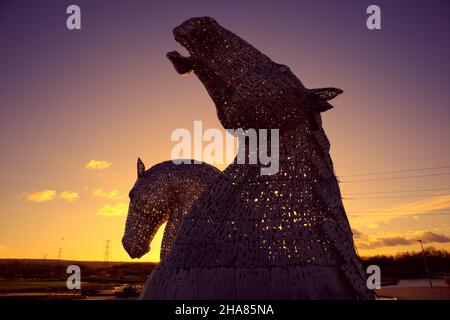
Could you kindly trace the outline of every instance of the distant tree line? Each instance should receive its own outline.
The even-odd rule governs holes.
[[[99,264],[96,266],[89,265],[82,262],[52,261],[10,259],[0,260],[0,280],[28,279],[41,280],[66,280],[68,276],[66,272],[68,264],[76,264],[80,267],[82,275],[82,279],[99,281],[103,280],[119,279],[117,280],[125,279],[133,281],[145,281],[148,276],[155,267],[155,263],[129,263],[115,264],[107,268]]]
[[[47,261],[37,260],[5,259],[0,261],[0,280],[20,279],[53,280],[66,280],[67,276],[66,269],[69,264],[76,264],[80,266],[83,279],[99,281],[124,280],[129,281],[144,282],[156,265],[153,263],[116,263],[107,268],[100,263],[94,264],[87,262]],[[380,255],[362,258],[362,262],[366,269],[368,265],[377,265],[381,268],[382,276],[407,279],[408,278],[426,278],[426,274],[423,257],[421,252],[406,252],[392,256]],[[428,248],[425,252],[426,258],[430,272],[434,277],[450,276],[450,252],[445,250],[436,250],[433,248]]]
[[[401,278],[405,279],[412,278],[427,278],[422,252],[405,252],[394,256],[380,255],[363,258],[363,263],[366,268],[369,265],[378,265],[381,270],[382,276],[387,277]],[[439,278],[445,276],[445,275],[450,276],[450,252],[445,250],[437,250],[433,248],[426,248],[425,255],[431,275]]]

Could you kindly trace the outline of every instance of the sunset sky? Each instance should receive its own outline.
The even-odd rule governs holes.
[[[204,128],[222,128],[217,119],[214,106],[199,80],[193,75],[179,77],[164,54],[173,49],[185,52],[173,39],[172,29],[188,18],[208,15],[252,44],[277,62],[288,65],[308,88],[335,86],[345,91],[332,103],[336,107],[323,115],[323,125],[331,143],[331,153],[359,252],[363,256],[420,249],[416,239],[423,239],[426,246],[450,249],[450,45],[448,39],[450,5],[448,1],[376,1],[382,12],[382,30],[369,31],[366,27],[366,9],[373,1],[122,1],[112,0],[0,1],[0,258],[56,258],[61,246],[63,259],[103,260],[106,238],[111,240],[111,260],[131,261],[121,244],[128,205],[128,193],[136,179],[136,162],[138,155],[148,167],[170,158],[170,152],[175,143],[170,141],[171,132],[179,127],[192,130],[194,120],[202,120]],[[70,31],[66,28],[66,7],[70,4],[80,5],[82,14],[82,30]],[[162,230],[151,244],[152,251],[139,261],[158,261]],[[215,164],[222,170],[226,164]]]

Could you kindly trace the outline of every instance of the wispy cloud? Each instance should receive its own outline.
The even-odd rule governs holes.
[[[45,190],[28,193],[24,195],[20,196],[21,197],[25,197],[26,201],[31,202],[46,202],[51,201],[57,198],[60,199],[70,202],[74,202],[80,198],[79,194],[76,192],[65,191],[58,194],[56,190],[52,189],[47,189]]]
[[[107,191],[101,188],[97,188],[92,192],[92,196],[95,198],[102,198],[112,200],[119,200],[124,198],[124,195],[120,194],[120,192],[119,191],[115,189],[110,191]]]
[[[86,168],[88,169],[99,170],[103,170],[109,168],[112,164],[113,163],[103,160],[91,160],[86,164]]]
[[[396,246],[409,245],[413,243],[413,241],[404,238],[399,236],[376,237],[374,237],[370,236],[366,241],[361,242],[357,241],[356,244],[358,248],[365,249],[373,249],[381,247],[389,247]]]
[[[450,208],[450,195],[444,195],[442,196],[432,197],[428,199],[409,203],[391,208],[390,210],[396,210],[400,212],[403,211],[410,211],[427,212],[432,210],[436,210]],[[415,214],[410,214],[411,215],[417,215]]]
[[[372,236],[364,234],[356,230],[353,230],[354,237],[356,246],[360,249],[373,249],[383,247],[405,246],[417,243],[417,240],[422,240],[426,243],[450,243],[450,237],[446,235],[433,232],[428,230],[420,231],[411,231],[401,235],[397,234],[393,234],[382,236]]]
[[[430,231],[421,231],[416,233],[416,239],[419,239],[424,241],[425,242],[445,243],[446,243],[450,242],[450,237],[447,236],[442,234],[438,234]]]
[[[79,199],[80,197],[78,193],[77,192],[63,191],[65,192],[61,192],[58,197],[59,198],[69,202],[73,202]]]
[[[30,202],[45,202],[50,201],[54,199],[56,195],[56,190],[48,189],[46,190],[38,191],[26,194],[26,200]]]
[[[119,203],[115,205],[106,205],[101,208],[97,211],[97,215],[104,216],[121,216],[126,215],[127,211],[127,205],[123,203]]]
[[[362,232],[358,231],[360,230],[352,229],[353,236],[354,238],[358,238],[362,236],[363,235]]]
[[[389,220],[394,218],[409,217],[416,219],[422,215],[426,215],[430,212],[450,208],[450,195],[443,195],[441,196],[436,196],[423,200],[406,203],[394,206],[384,209],[375,209],[367,210],[367,214],[363,210],[357,214],[358,217],[366,219],[371,222],[367,225],[373,228],[379,222],[387,223]]]

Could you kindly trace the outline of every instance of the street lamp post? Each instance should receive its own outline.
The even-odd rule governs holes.
[[[417,240],[421,245],[422,253],[424,261],[424,263],[427,275],[429,280],[430,286],[430,288],[433,288],[432,282],[428,266],[426,259],[425,253],[423,245],[423,241],[421,240]]]

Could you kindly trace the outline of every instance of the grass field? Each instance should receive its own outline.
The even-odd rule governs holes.
[[[28,280],[20,281],[0,281],[0,292],[37,291],[44,291],[50,289],[62,289],[67,290],[67,286],[66,281],[32,281]],[[111,287],[114,285],[105,285],[105,283],[95,282],[88,282],[84,281],[86,282],[82,282],[81,287],[84,289],[88,288],[101,287]]]
[[[0,281],[0,291],[22,290],[35,289],[60,288],[66,288],[66,282],[64,281]]]

